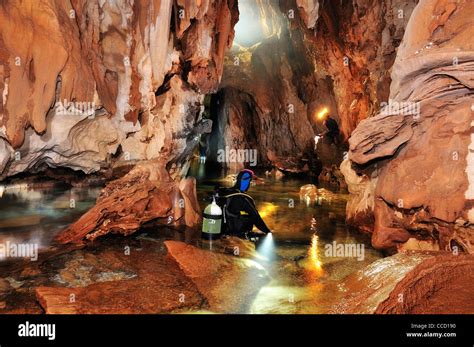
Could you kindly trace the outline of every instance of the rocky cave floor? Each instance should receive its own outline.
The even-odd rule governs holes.
[[[41,255],[38,262],[12,263],[2,263],[2,273],[11,275],[0,279],[0,313],[168,313],[208,311],[227,312],[247,312],[249,301],[268,280],[264,270],[251,260],[255,252],[254,243],[235,238],[210,242],[200,240],[200,234],[193,230],[182,232],[163,228],[160,232],[144,231],[129,237],[107,236],[83,248],[67,247],[62,249],[53,247]],[[236,245],[242,254],[238,258],[233,255]],[[251,280],[246,280],[245,285],[241,286],[243,276],[250,276]],[[213,252],[202,251],[199,247],[212,248]]]
[[[192,230],[182,231],[163,228],[142,231],[129,237],[110,235],[95,241],[84,248],[72,246],[57,248],[53,247],[41,254],[38,262],[1,263],[1,272],[6,277],[0,278],[0,313],[261,313],[407,313],[474,312],[474,308],[468,299],[473,290],[472,272],[464,272],[473,266],[472,256],[464,255],[455,256],[441,252],[406,252],[377,260],[363,269],[334,278],[316,273],[309,277],[299,278],[297,274],[307,265],[305,254],[291,249],[280,251],[270,261],[261,257],[255,250],[255,244],[234,237],[211,242],[201,240],[198,232]],[[330,273],[331,266],[338,266],[336,260],[332,263],[325,263],[323,269]],[[407,297],[406,305],[399,302],[400,292]],[[454,289],[458,295],[451,295]]]
[[[29,313],[116,313],[120,314],[167,313],[441,313],[474,313],[474,305],[471,299],[474,292],[474,256],[466,254],[454,255],[448,252],[408,251],[385,257],[371,248],[367,237],[345,227],[344,219],[345,195],[320,188],[319,195],[324,200],[319,207],[298,204],[294,210],[284,208],[288,198],[298,199],[299,181],[270,181],[253,187],[253,194],[262,212],[280,211],[265,217],[274,232],[272,248],[267,248],[265,237],[256,243],[232,237],[211,242],[201,239],[199,228],[156,226],[147,225],[138,232],[128,236],[109,234],[84,245],[57,245],[49,242],[57,224],[69,223],[87,209],[98,193],[82,183],[69,190],[48,182],[29,182],[36,189],[28,190],[28,199],[40,199],[42,208],[65,211],[53,218],[37,215],[32,221],[30,213],[48,213],[31,207],[16,217],[2,220],[0,228],[12,223],[30,230],[30,223],[40,223],[48,237],[43,240],[38,261],[0,261],[0,314]],[[323,254],[324,245],[333,242],[366,244],[364,261],[352,258],[328,257]],[[81,202],[72,215],[68,206],[72,191]],[[200,203],[206,204],[204,198],[214,182],[199,186]],[[319,229],[315,235],[310,227],[313,216],[317,219]],[[13,210],[18,210],[23,200],[8,202]],[[15,230],[19,238],[31,238],[32,234],[24,235]],[[268,201],[273,201],[271,210]]]

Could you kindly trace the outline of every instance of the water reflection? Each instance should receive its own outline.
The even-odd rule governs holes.
[[[311,245],[308,252],[309,259],[310,265],[309,269],[316,275],[320,276],[323,272],[322,264],[321,259],[319,253],[319,239],[318,237],[315,233],[312,237],[311,241]]]
[[[48,247],[56,233],[78,218],[93,205],[100,192],[100,188],[74,188],[50,183],[47,187],[33,188],[27,184],[2,185],[0,191],[0,243],[32,243],[38,245],[40,250]]]
[[[293,179],[278,179],[267,177],[262,184],[253,185],[248,192],[254,199],[262,217],[273,232],[272,238],[262,238],[257,244],[258,261],[264,266],[272,280],[262,288],[251,304],[250,313],[324,313],[334,302],[338,291],[333,288],[334,283],[380,258],[381,254],[371,248],[369,240],[360,235],[349,231],[345,224],[345,210],[347,195],[332,192],[322,187],[317,188],[318,202],[308,205],[305,200],[300,200],[300,188],[309,183],[303,180]],[[363,261],[348,257],[344,258],[326,257],[324,250],[326,245],[335,241],[343,244],[350,243],[365,243],[366,253]],[[206,197],[214,190],[215,186],[228,186],[232,184],[229,179],[201,179],[198,184],[198,196],[203,208],[207,203]],[[224,173],[221,177],[227,177]]]
[[[322,313],[333,302],[336,291],[330,286],[350,274],[366,266],[382,256],[356,234],[349,232],[345,224],[345,208],[347,196],[329,191],[319,187],[317,196],[322,199],[319,203],[308,206],[305,202],[300,200],[300,187],[308,183],[300,180],[278,179],[268,178],[260,184],[252,186],[249,192],[253,197],[260,212],[273,234],[260,239],[256,246],[256,250],[241,248],[241,253],[246,252],[249,266],[265,269],[271,279],[258,293],[249,304],[249,312],[260,313]],[[42,247],[48,247],[52,239],[57,232],[78,218],[84,212],[93,205],[100,190],[99,188],[81,188],[55,187],[40,189],[31,189],[24,185],[16,187],[5,187],[1,188],[0,209],[0,242],[36,242]],[[188,230],[181,232],[163,227],[157,234],[155,229],[150,230],[150,235],[143,234],[135,237],[155,241],[158,251],[165,256],[166,250],[161,241],[171,239],[183,241],[211,251],[222,252],[222,243],[202,241],[198,230]],[[326,245],[334,241],[339,244],[364,242],[367,246],[364,259],[328,257],[323,250]],[[216,185],[231,185],[229,181],[205,178],[201,170],[201,179],[198,184],[198,197],[203,209],[208,203],[207,197]],[[245,280],[251,283],[256,279],[250,274]],[[103,243],[110,248],[111,241]]]

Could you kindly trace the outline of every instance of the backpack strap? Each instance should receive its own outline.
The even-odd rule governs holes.
[[[229,198],[235,196],[242,196],[248,198],[254,203],[255,203],[254,199],[249,195],[248,195],[244,193],[238,192],[236,193],[232,193],[228,195],[222,196],[222,198]]]
[[[223,207],[224,223],[226,223],[227,222],[225,216],[227,215],[235,218],[241,216],[238,214],[232,213],[228,208],[229,203],[229,199],[235,196],[242,196],[247,198],[251,200],[255,206],[255,204],[254,199],[250,196],[244,193],[239,192],[233,193],[226,195],[220,197],[226,199],[226,202]]]

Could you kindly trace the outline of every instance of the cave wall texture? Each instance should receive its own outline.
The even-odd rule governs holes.
[[[474,108],[474,43],[473,2],[466,0],[456,1],[424,0],[419,3],[410,19],[392,71],[392,82],[390,88],[391,105],[375,116],[361,122],[352,134],[350,141],[349,162],[343,162],[342,167],[353,195],[347,209],[349,221],[361,226],[372,219],[373,225],[372,244],[381,249],[397,248],[440,249],[455,252],[474,252],[472,230],[474,221],[473,198],[473,146],[472,123]],[[366,229],[372,230],[369,222]]]
[[[323,130],[321,122],[316,120],[315,114],[327,105],[333,117],[339,121],[343,136],[347,139],[361,120],[374,115],[381,109],[381,103],[388,100],[391,79],[390,72],[407,23],[418,0],[358,1],[311,1],[295,0],[267,1],[256,1],[260,9],[262,26],[272,28],[269,34],[252,47],[234,46],[227,54],[221,88],[218,122],[224,123],[217,131],[221,138],[218,148],[258,148],[259,163],[264,165],[275,164],[274,156],[285,157],[312,152],[314,145],[314,136]],[[242,124],[248,124],[252,131],[244,132],[240,130]]]
[[[0,179],[22,172],[35,172],[46,167],[66,167],[89,173],[139,160],[164,159],[174,176],[186,173],[190,155],[200,133],[207,128],[202,117],[203,95],[221,90],[222,101],[219,119],[224,124],[221,147],[257,148],[260,164],[270,164],[275,156],[293,156],[312,151],[314,135],[324,129],[314,116],[323,106],[328,106],[347,138],[360,120],[375,114],[388,95],[391,68],[399,41],[417,0],[347,1],[261,0],[249,3],[259,11],[265,38],[257,45],[224,53],[232,45],[235,25],[238,19],[237,1],[187,1],[183,0],[127,1],[49,1],[4,2],[0,10],[0,88],[3,94],[0,109]],[[253,129],[242,134],[241,124]]]
[[[474,4],[468,0],[356,0],[334,1],[296,0],[256,0],[264,28],[264,36],[259,44],[230,51],[239,15],[237,0],[171,0],[133,1],[71,0],[5,1],[0,6],[0,180],[22,172],[36,173],[48,166],[70,168],[87,174],[144,160],[167,168],[172,178],[184,176],[200,134],[210,131],[210,122],[202,118],[205,94],[218,93],[221,146],[258,149],[259,164],[269,164],[275,156],[296,156],[311,150],[313,138],[322,129],[313,116],[323,106],[329,106],[349,144],[349,157],[341,167],[353,196],[347,207],[348,222],[372,233],[374,246],[385,250],[399,247],[473,251],[472,237],[474,188],[472,149],[473,23]],[[408,110],[392,114],[380,110],[387,100],[407,104]],[[101,215],[90,219],[98,223],[109,222]],[[143,219],[148,220],[150,210],[143,208]],[[146,171],[138,168],[135,177]]]
[[[2,1],[0,8],[0,88],[2,99],[0,106],[0,179],[22,172],[35,172],[45,167],[65,167],[90,173],[126,162],[156,159],[163,160],[175,177],[185,173],[189,156],[198,134],[206,129],[201,118],[204,94],[216,91],[222,75],[225,50],[231,45],[234,34],[233,28],[238,19],[237,1],[231,0],[151,0],[96,1],[92,0],[29,0],[25,1]]]

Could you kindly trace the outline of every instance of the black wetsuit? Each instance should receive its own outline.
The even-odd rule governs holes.
[[[326,136],[331,139],[331,141],[335,144],[337,144],[338,140],[339,132],[339,127],[337,122],[333,118],[329,117],[323,122],[326,127],[328,131],[326,132]]]
[[[242,237],[251,232],[254,226],[266,234],[271,232],[259,214],[253,199],[248,195],[235,188],[219,188],[217,191],[218,196],[217,203],[223,208],[224,216],[223,230],[221,231],[225,234],[234,235]]]

